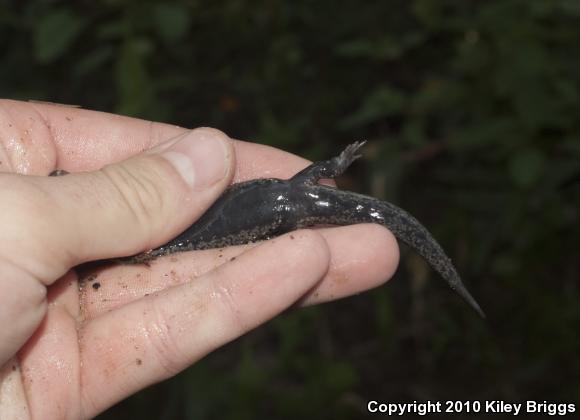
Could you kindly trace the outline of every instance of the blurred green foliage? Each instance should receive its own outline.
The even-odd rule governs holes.
[[[400,203],[431,228],[452,256],[490,318],[484,322],[474,316],[458,298],[438,283],[424,281],[430,274],[420,260],[405,252],[396,282],[365,295],[285,315],[214,354],[171,381],[146,390],[100,417],[104,419],[133,417],[165,419],[360,418],[369,399],[400,401],[447,399],[543,400],[580,402],[580,251],[580,53],[580,2],[569,0],[430,1],[426,0],[342,1],[223,0],[219,1],[179,0],[168,2],[109,0],[98,2],[34,1],[0,3],[0,93],[5,97],[60,102],[190,126],[211,125],[237,137],[277,146],[315,159],[331,156],[354,139],[368,138],[367,159],[356,164],[344,182],[349,187]]]

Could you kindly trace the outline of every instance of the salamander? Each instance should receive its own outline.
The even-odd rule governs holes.
[[[409,246],[425,259],[429,264],[480,316],[485,317],[483,311],[464,285],[456,269],[442,248],[426,228],[415,218],[404,210],[388,202],[353,192],[338,189],[317,183],[322,178],[334,178],[344,172],[358,156],[357,152],[365,142],[355,142],[347,147],[340,155],[331,159],[313,163],[287,180],[273,178],[252,180],[231,185],[199,219],[179,235],[162,246],[122,260],[127,263],[143,263],[158,257],[178,252],[216,248],[242,244],[272,238],[296,229],[320,225],[350,225],[362,223],[375,223],[385,226],[401,241]]]

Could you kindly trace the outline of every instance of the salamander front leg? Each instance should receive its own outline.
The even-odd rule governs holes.
[[[331,159],[325,161],[315,162],[295,175],[295,176],[290,179],[290,182],[298,184],[311,185],[317,183],[320,179],[325,178],[332,179],[342,174],[350,165],[355,160],[362,156],[356,153],[366,142],[366,141],[351,143],[340,155]]]

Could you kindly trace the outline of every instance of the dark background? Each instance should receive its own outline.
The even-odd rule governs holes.
[[[178,0],[167,2],[107,0],[73,2],[38,0],[0,2],[0,95],[9,98],[53,101],[195,127],[202,124],[217,127],[235,137],[273,145],[315,160],[332,156],[355,139],[369,139],[364,159],[353,166],[341,183],[343,187],[387,199],[409,210],[431,230],[447,250],[489,318],[482,322],[418,257],[404,249],[397,277],[385,287],[349,299],[288,313],[218,351],[168,382],[149,388],[105,413],[98,419],[136,418],[175,419],[354,419],[366,416],[366,401],[482,400],[580,402],[580,254],[580,2],[572,0],[431,1],[229,0],[214,1]]]

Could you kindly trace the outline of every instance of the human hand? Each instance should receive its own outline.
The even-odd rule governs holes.
[[[87,261],[133,254],[159,245],[171,239],[205,211],[229,183],[259,177],[289,177],[309,163],[303,159],[269,147],[232,140],[217,130],[183,128],[62,106],[0,101],[0,182],[0,286],[0,366],[0,418],[90,418],[138,390],[176,374],[211,351],[263,323],[296,302],[311,304],[346,296],[379,285],[392,275],[398,260],[398,249],[391,233],[376,224],[299,231],[259,244],[177,254],[154,261],[150,267],[109,265],[81,279],[73,267]],[[194,159],[193,169],[183,155],[161,153],[177,142],[177,152],[202,154],[203,159]],[[44,176],[56,168],[68,170],[73,174],[57,178]],[[214,154],[202,149],[202,144],[218,146]]]

